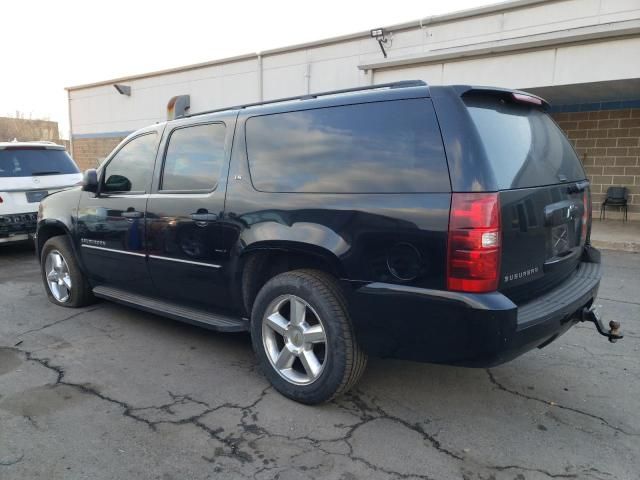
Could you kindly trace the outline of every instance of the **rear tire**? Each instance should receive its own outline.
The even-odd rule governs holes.
[[[93,303],[94,299],[90,286],[85,276],[81,271],[70,241],[66,235],[52,237],[46,241],[42,249],[40,266],[43,281],[48,298],[53,303],[60,306],[74,308],[82,307]]]
[[[317,404],[326,402],[350,389],[358,380],[365,369],[367,358],[355,340],[353,329],[349,318],[345,299],[335,279],[322,271],[304,269],[283,273],[269,280],[258,293],[252,309],[251,332],[253,347],[264,373],[273,386],[282,394],[296,401],[306,404]]]

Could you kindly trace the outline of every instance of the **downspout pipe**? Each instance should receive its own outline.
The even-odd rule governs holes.
[[[258,87],[258,99],[261,103],[264,101],[263,78],[263,55],[259,52],[257,53]]]
[[[310,89],[311,69],[311,64],[309,61],[306,65],[305,75],[306,89],[306,93],[308,96],[311,92]]]
[[[71,97],[70,90],[67,90],[67,99],[69,132],[70,152],[73,159],[75,157],[73,137],[73,125],[72,120],[71,101]]]

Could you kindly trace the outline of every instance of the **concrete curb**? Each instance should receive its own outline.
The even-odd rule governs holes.
[[[618,220],[608,220],[602,221],[594,219],[591,232],[590,243],[597,248],[604,249],[636,253],[640,253],[640,222],[631,221],[627,222],[623,222]]]
[[[609,250],[622,251],[634,253],[640,253],[640,242],[609,241],[605,240],[596,240],[592,239],[591,244],[595,247],[599,249],[605,249]]]

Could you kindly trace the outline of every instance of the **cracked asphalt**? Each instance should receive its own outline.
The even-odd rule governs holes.
[[[598,479],[640,479],[640,254],[603,251],[605,274],[598,301],[605,319],[621,320],[626,339],[612,346],[591,325],[580,324],[543,350],[535,350],[510,363],[490,370],[456,368],[373,358],[355,391],[319,408],[299,405],[277,394],[259,374],[247,335],[215,333],[103,301],[82,310],[61,309],[47,302],[32,250],[22,246],[0,247],[0,479],[368,479],[399,479],[528,480],[555,478]]]

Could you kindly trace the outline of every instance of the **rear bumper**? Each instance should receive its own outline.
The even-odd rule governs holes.
[[[23,241],[33,237],[36,231],[37,217],[37,212],[29,212],[31,213],[9,214],[0,215],[0,244],[17,241]]]
[[[583,308],[591,305],[597,294],[601,276],[600,263],[581,262],[575,272],[559,286],[531,302],[518,306],[499,292],[484,294],[468,294],[378,283],[367,284],[354,292],[350,299],[351,312],[358,341],[370,355],[446,364],[482,367],[493,366],[510,360],[536,347],[546,346],[580,320]]]

